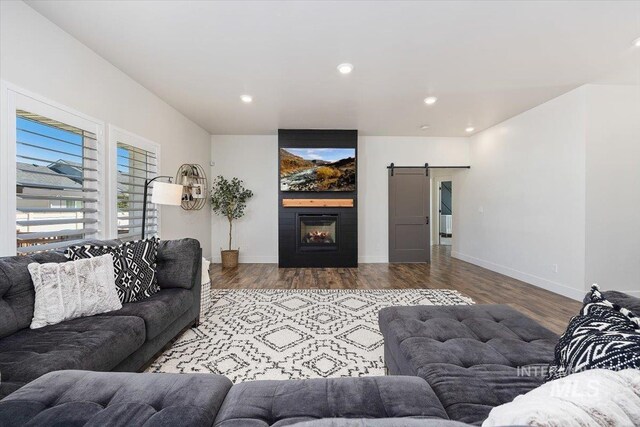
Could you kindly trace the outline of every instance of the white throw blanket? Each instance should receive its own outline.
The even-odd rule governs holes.
[[[482,427],[512,425],[522,425],[558,427],[585,426],[609,427],[618,426],[640,426],[640,370],[629,369],[617,372],[600,369],[586,371],[570,375],[564,378],[549,382],[523,395],[516,397],[514,401],[494,408]]]

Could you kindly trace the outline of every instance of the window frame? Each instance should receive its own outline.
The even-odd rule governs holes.
[[[118,211],[117,202],[118,174],[117,172],[118,162],[118,142],[123,143],[145,151],[152,152],[156,158],[156,175],[161,175],[161,146],[157,143],[131,132],[111,124],[108,124],[108,160],[109,168],[108,173],[109,177],[108,214],[108,220],[109,226],[108,237],[114,239],[118,238],[118,232],[117,215]],[[161,211],[158,206],[157,213],[157,236],[161,237]]]
[[[28,91],[3,80],[0,84],[0,117],[4,118],[0,138],[0,205],[0,228],[2,237],[0,241],[0,256],[12,256],[17,254],[17,232],[16,228],[17,208],[16,194],[17,172],[16,162],[17,146],[16,114],[18,110],[25,110],[96,134],[97,163],[98,170],[95,174],[97,180],[98,197],[96,218],[98,231],[94,237],[101,239],[108,235],[106,215],[108,201],[107,183],[109,179],[109,172],[106,167],[105,122],[94,118],[69,107]]]

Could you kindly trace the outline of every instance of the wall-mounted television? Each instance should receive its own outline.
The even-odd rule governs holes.
[[[280,191],[316,192],[321,191],[356,191],[356,148],[280,148]]]

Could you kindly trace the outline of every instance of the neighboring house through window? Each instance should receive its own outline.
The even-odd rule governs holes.
[[[100,231],[98,203],[103,195],[99,185],[101,179],[97,140],[95,129],[88,130],[26,110],[17,109],[15,113],[16,203],[16,250],[18,254],[24,254],[63,247],[80,240],[97,236]]]
[[[0,240],[0,256],[27,254],[63,248],[86,239],[118,238],[124,240],[139,239],[142,231],[143,199],[145,181],[158,175],[160,160],[160,148],[158,144],[113,126],[109,126],[109,142],[105,144],[104,123],[1,81],[0,87],[7,101],[7,113],[3,118],[5,132],[0,132],[0,227],[4,238]],[[158,235],[160,226],[159,211],[150,201],[154,184],[149,187],[146,229],[146,236]]]

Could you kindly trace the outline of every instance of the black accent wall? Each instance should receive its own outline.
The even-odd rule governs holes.
[[[357,195],[357,178],[356,181],[356,190],[349,192],[295,192],[281,191],[278,185],[279,239],[279,267],[357,267],[358,252]],[[339,243],[336,250],[316,251],[300,250],[297,244],[299,238],[297,226],[298,216],[302,214],[338,214]],[[291,130],[279,129],[278,134],[278,148],[354,148],[356,152],[356,168],[359,161],[357,151],[357,130]],[[281,201],[285,199],[340,199],[345,198],[354,200],[354,208],[284,208]]]

